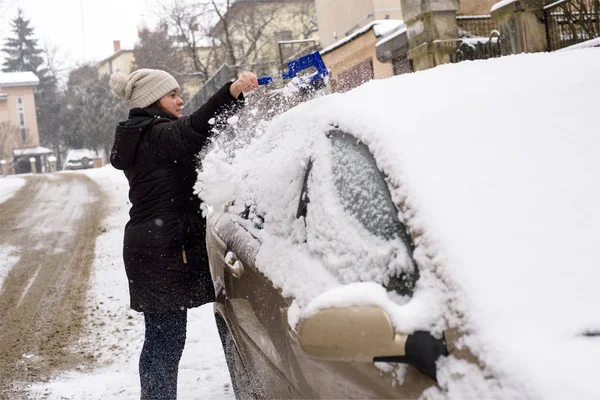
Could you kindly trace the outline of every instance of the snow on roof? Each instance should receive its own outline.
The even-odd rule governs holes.
[[[389,33],[380,40],[377,42],[376,47],[380,46],[386,43],[403,34],[407,31],[407,25],[403,23],[400,25],[394,30]]]
[[[517,0],[502,0],[491,6],[490,12],[491,13],[507,5],[519,1]]]
[[[351,41],[372,29],[376,37],[384,36],[386,34],[398,28],[405,23],[401,20],[375,20],[349,35],[334,43],[319,52],[323,55],[338,48]]]
[[[39,79],[33,72],[28,71],[24,72],[0,72],[0,87],[28,86],[35,86],[39,84]]]
[[[397,331],[410,333],[418,329],[438,330],[456,326],[465,332],[462,343],[479,359],[481,368],[453,357],[440,361],[438,370],[439,388],[432,387],[426,397],[441,399],[492,398],[594,399],[600,391],[596,368],[600,357],[599,270],[600,182],[595,175],[600,168],[596,98],[600,90],[600,50],[584,49],[575,51],[519,55],[488,60],[443,65],[430,70],[369,82],[345,94],[335,94],[315,99],[257,126],[258,136],[236,152],[234,157],[217,147],[206,156],[200,182],[202,198],[215,206],[236,199],[257,199],[257,210],[265,216],[263,229],[251,231],[263,242],[256,259],[257,267],[294,302],[287,315],[291,325],[319,307],[354,304],[378,304],[388,312]],[[325,155],[330,145],[324,135],[334,124],[367,145],[390,182],[389,187],[400,216],[413,232],[420,275],[414,295],[408,302],[368,281],[379,279],[377,269],[359,261],[365,258],[361,253],[338,254],[348,236],[335,230],[336,218],[319,233],[294,218],[307,160],[313,154]],[[311,193],[324,193],[320,175],[312,174],[309,208],[316,205]],[[328,243],[318,236],[337,232]],[[325,294],[334,288],[342,288],[335,296]],[[561,85],[547,85],[561,75]],[[373,254],[382,249],[374,240]]]
[[[13,155],[16,156],[41,155],[45,155],[54,153],[53,152],[53,151],[47,148],[40,146],[36,146],[38,147],[24,148],[19,148],[13,149]]]

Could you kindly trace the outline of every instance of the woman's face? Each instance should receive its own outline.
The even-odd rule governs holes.
[[[169,93],[161,98],[159,102],[161,106],[164,110],[169,112],[174,115],[178,118],[182,118],[182,107],[184,103],[182,99],[179,96],[179,90],[174,90]]]

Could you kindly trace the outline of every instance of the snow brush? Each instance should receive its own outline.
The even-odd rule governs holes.
[[[316,68],[316,72],[305,78],[300,78],[300,82],[295,85],[302,86],[308,85],[319,80],[323,80],[328,74],[327,69],[321,57],[319,52],[314,52],[312,53],[291,61],[287,63],[288,67],[288,72],[281,74],[258,78],[259,86],[267,85],[274,82],[282,82],[296,77],[298,73],[312,67]]]

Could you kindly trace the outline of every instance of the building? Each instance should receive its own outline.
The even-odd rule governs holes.
[[[133,50],[121,49],[120,42],[119,40],[113,41],[114,52],[112,55],[96,64],[99,76],[110,75],[116,72],[122,72],[126,74],[131,73],[135,63],[134,53]]]
[[[320,39],[323,46],[321,54],[326,65],[330,71],[330,84],[333,91],[344,91],[354,88],[371,79],[380,79],[413,71],[407,56],[408,48],[407,30],[402,20],[400,0],[316,0],[316,8]]]
[[[43,172],[46,168],[46,157],[52,154],[51,150],[39,146],[39,138],[34,95],[34,87],[39,84],[39,80],[33,72],[11,72],[7,73],[0,73],[0,159],[4,160],[4,169],[3,173],[12,172],[20,173],[31,172],[30,158],[34,158],[37,172]]]
[[[340,40],[352,34],[372,22],[378,20],[402,20],[402,16],[400,0],[315,0],[318,26],[318,32],[322,48],[327,47]]]
[[[226,63],[236,71],[250,70],[255,72],[259,75],[266,75],[279,71],[287,60],[298,57],[316,49],[318,45],[318,36],[314,0],[234,0],[227,12],[213,28],[210,34],[235,48],[235,59],[231,60],[231,54],[224,53]]]

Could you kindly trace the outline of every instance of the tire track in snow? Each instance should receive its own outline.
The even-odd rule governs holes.
[[[10,199],[0,205],[0,245],[14,247],[20,258],[6,276],[0,291],[0,399],[26,398],[19,389],[23,383],[43,379],[51,373],[85,361],[90,357],[85,354],[73,354],[70,345],[76,342],[81,326],[91,264],[94,258],[95,241],[103,214],[104,202],[99,188],[89,177],[74,173],[62,173],[51,175],[42,175],[29,177],[25,186]]]

